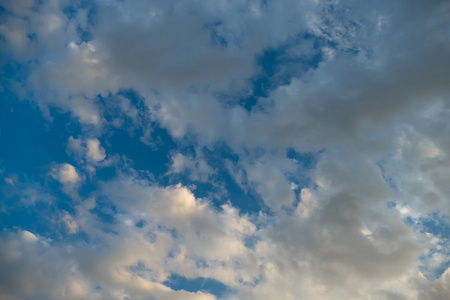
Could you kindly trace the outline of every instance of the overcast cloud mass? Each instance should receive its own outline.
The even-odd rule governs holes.
[[[270,300],[274,299],[331,300],[449,300],[450,292],[450,2],[441,0],[390,0],[368,1],[344,0],[216,0],[212,1],[134,0],[0,0],[0,298],[6,300],[70,299],[115,300]]]

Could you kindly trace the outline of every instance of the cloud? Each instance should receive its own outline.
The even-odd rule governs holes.
[[[0,296],[4,299],[17,299],[32,298],[36,297],[48,299],[86,299],[85,297],[89,295],[89,284],[79,276],[71,262],[64,259],[64,251],[55,247],[51,247],[47,242],[41,240],[35,235],[28,231],[2,233],[2,237],[0,240],[0,262],[4,267],[0,272]]]
[[[86,276],[81,273],[76,260],[78,259],[70,248],[60,247],[38,239],[33,233],[26,231],[4,234],[0,240],[0,261],[4,267],[0,273],[1,280],[0,293],[3,299],[21,299],[31,297],[38,297],[48,299],[124,299],[124,297],[132,297],[147,295],[152,295],[158,299],[182,299],[211,300],[216,298],[203,292],[193,293],[182,291],[174,291],[167,287],[144,279],[125,270],[118,272],[112,271],[110,275],[115,285],[126,289],[116,288],[112,285],[107,288],[98,290],[90,281],[90,276]]]
[[[345,164],[326,158],[323,165],[318,167],[316,178],[323,182],[308,191],[317,203],[306,218],[302,215],[281,213],[271,216],[262,214],[251,217],[243,214],[228,204],[216,209],[205,199],[198,199],[187,188],[180,185],[164,187],[158,186],[143,178],[126,175],[102,182],[96,194],[103,202],[93,207],[91,198],[77,204],[73,216],[64,211],[61,218],[70,234],[78,232],[87,236],[91,242],[82,241],[69,243],[51,241],[27,231],[2,236],[1,256],[16,272],[1,290],[4,295],[21,298],[29,292],[52,300],[59,297],[97,299],[122,299],[126,297],[140,299],[151,296],[157,299],[215,299],[214,295],[201,292],[174,291],[163,284],[172,273],[192,279],[200,277],[215,279],[231,288],[231,292],[223,296],[224,299],[258,299],[283,295],[288,299],[298,297],[314,297],[318,299],[364,299],[368,297],[379,297],[383,299],[421,299],[418,295],[438,300],[446,288],[445,276],[433,283],[420,275],[417,258],[424,249],[420,241],[427,237],[405,225],[394,209],[387,213],[385,204],[388,199],[386,192],[373,194],[371,185],[355,185],[350,170],[346,178],[341,178],[339,166]],[[360,168],[359,175],[378,176],[374,165],[354,164]],[[115,207],[111,222],[105,223],[103,216],[108,212],[105,200]],[[31,282],[27,288],[17,288],[27,280]],[[248,238],[256,238],[252,244],[247,244]],[[39,274],[48,274],[45,278],[38,279]],[[27,260],[20,259],[26,252]],[[373,196],[366,199],[365,194]]]
[[[374,13],[387,14],[390,6],[386,3],[386,8],[374,7],[375,13],[370,9],[364,10],[354,3],[350,6],[361,14],[359,22],[366,22],[353,29],[343,25],[341,30],[349,30],[344,35],[339,33],[340,39],[353,43],[344,49],[336,48],[335,58],[325,61],[321,61],[317,68],[311,68],[296,78],[292,78],[288,84],[282,85],[271,92],[268,97],[259,99],[257,107],[248,115],[245,110],[235,107],[227,109],[211,100],[210,96],[197,92],[193,95],[175,97],[169,94],[160,101],[161,109],[154,112],[162,124],[170,129],[174,136],[181,136],[185,134],[181,129],[189,128],[198,135],[200,140],[209,142],[212,137],[224,140],[237,151],[244,147],[283,148],[294,146],[300,151],[316,151],[344,140],[362,139],[369,135],[375,135],[395,127],[398,121],[404,116],[416,113],[434,101],[448,97],[449,91],[444,79],[448,68],[442,61],[450,61],[446,50],[449,42],[440,35],[447,10],[443,9],[436,22],[429,22],[426,14],[419,13],[423,10],[439,12],[441,6],[418,3],[408,8],[412,16],[416,14],[415,26],[411,27],[408,14],[390,15],[392,25],[384,31],[380,32],[372,26]],[[336,16],[333,22],[353,22],[350,15],[343,15],[348,20],[340,21],[340,16]],[[397,38],[397,32],[405,32],[403,39]],[[357,54],[350,53],[346,48],[356,49]],[[329,24],[326,30],[333,30],[333,25]],[[376,38],[366,39],[374,33]],[[178,97],[184,101],[175,101]],[[334,14],[327,14],[331,19]]]
[[[67,163],[57,164],[53,166],[50,172],[50,176],[61,183],[66,191],[70,191],[77,188],[82,181],[83,181],[83,177],[77,172],[76,168],[72,165]]]
[[[77,213],[74,218],[78,225],[78,230],[100,243],[98,247],[89,248],[81,247],[74,247],[70,256],[78,262],[80,272],[107,291],[122,289],[127,296],[140,298],[149,295],[159,299],[216,299],[213,295],[201,292],[191,293],[183,291],[173,291],[162,283],[173,273],[190,278],[204,277],[209,278],[216,278],[226,284],[235,285],[241,280],[253,280],[251,273],[233,269],[236,263],[245,263],[250,253],[244,242],[244,238],[255,233],[256,227],[244,216],[240,216],[235,208],[224,206],[221,212],[216,212],[207,202],[195,198],[188,189],[179,185],[165,188],[150,185],[147,181],[129,177],[123,177],[113,181],[104,183],[100,190],[101,195],[113,203],[117,209],[113,229],[115,234],[106,229],[99,216],[81,206],[77,208]]]
[[[169,173],[176,174],[178,173],[189,172],[189,178],[195,181],[199,180],[200,181],[207,182],[210,178],[215,172],[213,168],[203,159],[199,158],[194,158],[188,155],[184,155],[180,153],[178,153],[172,156],[172,164],[170,168]]]
[[[27,36],[28,34],[28,25],[23,19],[13,17],[9,17],[6,23],[0,26],[0,32],[6,39],[7,44],[10,48],[13,53],[14,57],[17,61],[22,62],[32,58],[33,54],[33,49],[31,46],[31,42]]]
[[[86,141],[87,147],[87,151],[86,156],[87,160],[94,162],[98,162],[104,160],[106,156],[104,148],[101,147],[98,139],[89,139]]]
[[[6,55],[1,67],[19,66],[16,74],[2,84],[22,98],[34,101],[49,120],[53,114],[68,113],[77,126],[60,129],[68,138],[66,150],[76,163],[51,164],[49,174],[69,196],[80,191],[80,196],[50,216],[65,228],[66,234],[49,239],[32,224],[28,230],[5,230],[0,239],[0,289],[0,297],[10,299],[42,298],[47,299],[230,299],[445,299],[449,291],[448,253],[443,250],[449,237],[426,226],[426,220],[448,217],[449,171],[449,89],[450,51],[449,26],[450,6],[444,1],[288,1],[232,1],[226,2],[120,1],[100,0],[92,4],[55,1],[4,1],[5,16],[0,26],[0,48]],[[168,185],[174,178],[220,186],[247,201],[264,201],[257,213],[245,215],[236,206],[247,204],[217,195],[209,199],[197,196],[207,194],[207,187],[197,194],[181,184]],[[131,135],[138,133],[141,141],[154,147],[135,158],[123,158],[127,163],[113,164],[104,147],[114,154],[116,133],[124,129]],[[189,279],[206,278],[222,282],[230,291],[220,296],[199,290],[192,292],[170,288],[164,284],[173,274]],[[37,186],[26,187],[11,176],[5,178],[5,190],[35,205],[36,199],[58,199]],[[156,151],[171,162],[161,174],[141,163]],[[91,177],[85,190],[79,188],[88,174],[110,164],[113,170],[100,178]],[[171,146],[164,140],[150,140],[155,127],[170,134]],[[289,151],[318,157],[309,166],[304,158],[287,158]],[[438,268],[441,274],[434,281],[427,277]],[[236,188],[226,181],[230,173]],[[199,149],[211,151],[208,158]]]
[[[6,200],[1,208],[6,210],[9,204],[7,200],[15,199],[16,196],[20,201],[16,202],[14,201],[18,206],[23,208],[45,203],[49,204],[54,202],[55,198],[49,190],[42,184],[36,181],[31,180],[24,176],[19,176],[16,174],[10,174],[3,179],[6,184],[2,186],[3,198]]]
[[[27,242],[31,243],[39,241],[39,239],[32,233],[28,231],[22,231],[22,236],[24,241]]]
[[[77,223],[71,215],[67,212],[63,212],[63,214],[61,218],[62,222],[64,223],[69,234],[74,234],[78,232],[78,225]]]
[[[67,143],[66,152],[74,157],[82,168],[86,169],[91,175],[95,173],[97,167],[101,168],[112,164],[115,158],[106,159],[106,155],[105,150],[101,145],[100,141],[96,138],[81,137],[77,138],[70,136]]]
[[[276,46],[306,27],[298,16],[309,3],[304,5],[289,1],[292,11],[283,5],[266,4],[256,1],[249,5],[245,3],[222,4],[218,3],[205,5],[194,1],[189,4],[177,5],[160,1],[150,4],[143,2],[130,3],[118,2],[113,5],[107,1],[99,1],[95,6],[95,12],[88,4],[77,8],[80,12],[73,17],[62,12],[69,6],[64,0],[36,4],[35,8],[8,3],[7,8],[10,13],[24,18],[30,30],[27,35],[35,35],[39,38],[32,41],[33,59],[47,62],[39,65],[32,65],[27,82],[23,86],[23,92],[33,95],[43,111],[48,113],[48,106],[55,106],[71,113],[83,124],[99,126],[105,122],[101,117],[96,96],[105,96],[123,89],[135,88],[144,94],[156,90],[177,90],[192,86],[214,90],[232,87],[240,87],[257,70],[253,58],[269,46]],[[93,37],[89,40],[84,40],[82,35],[83,29]],[[113,27],[109,21],[113,19],[117,21]],[[24,34],[20,34],[22,40],[29,39]],[[188,13],[195,6],[195,14]],[[85,18],[86,13],[93,19]]]

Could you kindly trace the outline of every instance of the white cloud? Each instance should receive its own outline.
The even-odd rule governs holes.
[[[54,168],[53,171],[56,172],[52,176],[63,184],[70,184],[74,185],[80,181],[80,178],[75,168],[71,165],[67,163],[64,163]]]
[[[78,232],[78,225],[77,223],[71,215],[67,212],[63,212],[63,214],[61,218],[62,222],[64,223],[69,234],[74,234]]]
[[[83,177],[77,172],[76,168],[72,165],[67,163],[57,164],[52,167],[50,172],[50,176],[61,183],[66,191],[71,191],[79,186],[79,184],[83,181]]]
[[[89,139],[86,141],[87,151],[86,156],[87,160],[94,162],[99,162],[105,159],[105,157],[106,157],[104,148],[100,146],[100,143],[98,139]]]
[[[208,164],[204,159],[198,157],[194,158],[194,157],[188,155],[184,155],[180,153],[178,153],[172,156],[172,164],[170,168],[169,173],[180,173],[189,172],[189,178],[195,181],[197,180],[205,182],[209,180],[211,176],[215,173],[215,170],[210,166]]]
[[[340,171],[326,172],[329,184],[325,187],[309,191],[311,197],[316,197],[321,205],[308,212],[310,217],[306,219],[296,216],[277,215],[274,220],[268,222],[261,219],[262,225],[259,229],[244,216],[238,216],[236,209],[224,205],[222,212],[211,209],[208,203],[194,197],[190,191],[181,186],[165,188],[150,185],[147,181],[126,176],[104,184],[100,193],[113,202],[118,209],[117,220],[113,230],[119,234],[111,236],[92,224],[84,223],[81,229],[109,244],[108,256],[100,254],[82,265],[96,264],[96,278],[102,278],[104,284],[123,284],[133,278],[133,274],[122,275],[111,273],[103,268],[125,268],[140,262],[146,266],[145,277],[161,282],[172,272],[191,278],[200,276],[214,278],[234,288],[236,293],[230,294],[229,299],[258,299],[283,295],[288,299],[298,297],[313,297],[317,299],[363,299],[372,296],[389,298],[390,292],[395,290],[399,297],[413,300],[422,289],[428,288],[427,281],[422,281],[423,287],[415,285],[418,274],[416,258],[422,251],[415,232],[403,224],[394,213],[385,215],[383,202],[388,200],[382,194],[366,200],[358,197],[370,192],[372,186],[360,187],[351,181],[337,181],[329,179],[339,175]],[[245,246],[244,239],[254,235],[259,237],[253,249]],[[80,211],[77,218],[95,220],[95,216]],[[177,230],[175,235],[159,229],[160,227]],[[139,290],[139,285],[126,285],[128,290]],[[132,225],[143,220],[144,226],[139,228]],[[340,191],[341,182],[346,182],[344,193]],[[366,168],[365,172],[370,175],[370,168]],[[199,266],[198,259],[204,262]],[[85,254],[81,257],[93,257]]]
[[[257,275],[257,267],[251,272],[235,269],[236,264],[252,265],[250,249],[244,245],[244,238],[255,234],[256,227],[244,216],[239,216],[238,210],[225,205],[222,212],[217,212],[206,202],[195,198],[187,188],[180,186],[163,188],[151,185],[147,182],[130,178],[123,178],[112,182],[105,183],[102,189],[102,194],[112,201],[118,209],[118,223],[114,226],[117,236],[105,233],[96,225],[95,216],[85,211],[79,213],[77,219],[84,219],[84,222],[78,222],[80,230],[96,237],[109,245],[108,253],[85,254],[81,257],[95,257],[82,262],[88,272],[95,272],[96,278],[107,284],[121,285],[131,292],[141,288],[131,284],[136,275],[127,271],[138,262],[146,266],[140,277],[161,283],[173,272],[189,278],[203,277],[214,278],[232,286],[237,285],[239,280],[252,281]],[[140,221],[145,225],[139,228],[133,225]],[[202,261],[207,265],[199,266]],[[175,235],[169,234],[173,230]]]
[[[35,235],[26,231],[21,232],[23,245],[13,236],[0,238],[2,257],[10,257],[7,265],[14,269],[15,275],[0,288],[1,295],[21,297],[30,293],[51,299],[64,296],[69,299],[122,299],[126,297],[141,299],[151,296],[157,299],[216,299],[213,295],[201,292],[193,293],[172,290],[162,283],[173,273],[190,278],[202,277],[215,279],[233,288],[233,292],[223,299],[263,299],[282,296],[286,299],[304,298],[325,299],[366,299],[373,296],[382,299],[422,299],[419,295],[435,300],[446,290],[445,275],[435,283],[419,276],[417,256],[423,251],[421,234],[407,227],[394,211],[386,213],[384,194],[373,194],[370,185],[355,185],[353,179],[339,178],[342,171],[336,166],[319,166],[317,177],[326,177],[327,185],[303,192],[301,197],[315,199],[307,218],[294,214],[279,213],[271,217],[262,214],[250,218],[227,204],[217,211],[204,199],[198,199],[184,186],[159,187],[144,179],[126,176],[103,182],[96,195],[113,204],[117,212],[112,223],[105,224],[92,208],[92,198],[77,204],[74,216],[64,212],[61,217],[69,233],[82,232],[95,242],[87,247],[85,243],[72,243],[66,247],[62,242],[46,244]],[[358,171],[359,176],[371,177],[372,167],[368,165]],[[26,253],[28,259],[20,262],[21,268],[12,265],[11,259],[17,260]],[[23,280],[31,281],[30,287],[14,290]],[[39,272],[49,272],[45,280],[37,277]],[[247,238],[256,238],[252,246],[246,245]],[[372,194],[372,198],[364,199],[363,194]],[[102,286],[101,290],[94,290],[95,286]]]
[[[24,241],[30,243],[37,242],[39,239],[32,233],[28,231],[22,231],[22,236]]]
[[[95,168],[107,166],[111,164],[114,158],[106,159],[106,155],[105,150],[101,145],[100,141],[96,138],[89,138],[85,137],[75,138],[70,136],[68,140],[66,149],[67,153],[74,156],[77,160],[81,167],[87,170],[90,175],[95,174]]]
[[[101,119],[99,115],[98,111],[94,104],[91,101],[81,97],[74,97],[70,102],[69,106],[74,115],[79,119],[81,123],[98,126],[100,123]]]

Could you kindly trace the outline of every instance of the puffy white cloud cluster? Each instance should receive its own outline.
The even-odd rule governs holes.
[[[79,232],[88,235],[90,242],[79,240],[69,244],[48,240],[27,231],[5,234],[1,238],[0,257],[3,266],[1,276],[0,295],[7,299],[39,296],[50,299],[143,299],[150,297],[157,299],[217,299],[214,295],[200,291],[192,293],[181,290],[173,290],[165,285],[171,274],[176,274],[189,278],[212,278],[230,287],[230,291],[222,295],[222,299],[272,299],[277,296],[286,299],[308,298],[323,299],[365,299],[372,297],[383,299],[445,299],[449,288],[448,271],[433,283],[427,280],[418,269],[417,257],[430,241],[404,224],[395,211],[387,211],[380,198],[387,193],[375,194],[373,198],[365,199],[358,196],[358,192],[370,192],[371,187],[341,190],[340,181],[351,179],[352,174],[340,179],[339,166],[333,165],[335,171],[323,173],[323,167],[319,167],[316,177],[327,183],[311,193],[319,202],[307,217],[299,213],[277,215],[273,217],[262,215],[256,218],[240,214],[235,208],[225,204],[219,211],[204,199],[196,199],[187,188],[179,185],[166,187],[155,186],[146,180],[127,175],[102,184],[97,193],[97,199],[108,199],[115,209],[111,221],[105,221],[97,209],[108,215],[105,207],[97,206],[92,198],[79,203],[73,216],[64,213],[63,219],[70,234]]]
[[[0,295],[11,298],[43,295],[44,290],[49,289],[43,298],[56,299],[62,297],[70,299],[138,299],[151,296],[157,299],[216,299],[213,295],[202,292],[193,293],[173,290],[163,284],[171,274],[175,273],[188,278],[206,277],[216,279],[232,287],[238,285],[240,281],[251,282],[258,277],[258,268],[257,261],[251,250],[245,246],[244,238],[255,235],[256,226],[244,216],[240,216],[235,208],[226,205],[220,212],[212,208],[206,200],[196,199],[186,187],[176,186],[164,188],[149,185],[147,181],[129,177],[125,177],[111,182],[105,182],[99,191],[99,197],[106,197],[115,205],[117,212],[112,223],[106,224],[94,211],[95,206],[90,199],[78,204],[75,216],[71,216],[66,212],[62,217],[70,234],[81,232],[87,234],[92,241],[92,245],[79,242],[68,245],[54,243],[39,238],[27,231],[9,234],[2,239],[3,246],[1,251],[2,265],[10,265],[15,275],[0,285]],[[38,280],[29,276],[39,277],[39,274],[47,274],[45,278]],[[61,278],[62,282],[52,282],[57,278]],[[28,289],[18,287],[22,285],[29,285]],[[21,277],[23,271],[31,274]],[[26,260],[21,259],[22,255],[28,255]],[[102,286],[100,291],[95,290],[96,286]],[[6,268],[2,276],[8,276]],[[69,290],[76,287],[76,291]]]
[[[99,140],[95,138],[89,138],[85,140],[78,139],[71,137],[69,137],[68,143],[67,147],[69,152],[79,157],[83,157],[87,161],[94,164],[103,161],[106,157],[105,150],[100,144]]]
[[[74,166],[68,163],[64,163],[60,164],[56,164],[51,168],[50,175],[52,178],[60,182],[66,192],[70,192],[77,188],[84,179],[83,175],[79,174]]]

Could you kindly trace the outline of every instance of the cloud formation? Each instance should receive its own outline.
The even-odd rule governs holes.
[[[62,163],[64,164],[57,164],[53,166],[50,172],[50,176],[54,179],[60,182],[66,190],[70,190],[74,189],[79,186],[80,182],[84,179],[80,176],[76,169],[73,165],[66,163]]]
[[[450,5],[445,1],[379,1],[372,3],[349,0],[265,1],[124,1],[8,0],[1,3],[0,44],[2,73],[7,75],[1,82],[2,103],[0,140],[7,146],[0,150],[1,203],[0,267],[0,297],[7,299],[229,299],[383,299],[447,299],[450,288],[450,255],[449,156]],[[15,145],[14,140],[26,136],[35,149]],[[8,117],[17,110],[24,114],[24,122]]]

